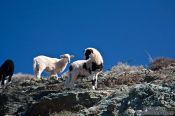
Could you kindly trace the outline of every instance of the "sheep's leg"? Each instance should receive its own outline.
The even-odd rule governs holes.
[[[100,73],[101,72],[97,72],[96,76],[94,77],[96,77],[95,82],[95,88],[97,89],[98,80],[98,76]]]
[[[74,71],[70,73],[70,84],[71,86],[69,87],[74,88],[74,81],[78,79],[79,72],[80,71],[76,69],[75,71],[74,69]]]
[[[65,77],[65,87],[68,88],[69,86],[69,78],[71,77]]]
[[[7,85],[11,84],[11,81],[12,75],[9,75],[8,78],[8,80],[5,80],[5,84]]]
[[[2,75],[1,85],[4,86],[5,77],[6,76]]]
[[[96,80],[95,79],[95,75],[91,76],[93,77],[92,82],[92,89],[95,90],[95,84]]]
[[[36,79],[38,72],[35,68],[34,72],[34,76]]]
[[[38,78],[36,79],[41,79],[41,73],[42,73],[44,69],[43,70],[39,70],[36,77]]]
[[[92,88],[93,90],[97,89],[97,86],[98,76],[100,72],[94,74],[93,74],[92,78],[93,76],[92,83]]]
[[[74,88],[74,81],[77,79],[78,75],[78,71],[76,71],[72,74],[71,72],[69,80],[70,84],[70,87],[73,88]]]
[[[0,79],[1,83],[0,88],[4,88],[3,87],[2,83],[3,75],[0,75]]]
[[[12,82],[11,81],[12,75],[9,75],[8,79],[8,83]]]
[[[35,75],[34,79],[37,79],[35,80],[39,79],[40,79],[40,78],[42,71],[34,69],[36,70],[34,71]]]
[[[71,76],[69,78],[70,88],[74,88],[74,76],[69,75]]]
[[[98,75],[96,73],[95,78],[95,89],[97,89],[97,83]]]
[[[66,75],[65,80],[65,84],[66,88],[70,88],[71,78],[72,78],[70,73]]]

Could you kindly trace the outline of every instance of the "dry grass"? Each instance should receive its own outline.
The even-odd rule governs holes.
[[[125,63],[118,63],[118,65],[112,67],[112,69],[105,74],[105,78],[107,79],[104,80],[104,84],[109,87],[114,87],[118,85],[132,85],[134,84],[143,82],[144,78],[144,77],[147,73],[147,69],[146,69],[142,66],[131,66]]]
[[[20,81],[31,80],[34,76],[30,74],[26,74],[18,73],[16,74],[14,74],[12,80],[13,81]]]
[[[146,69],[142,66],[132,66],[125,64],[120,63],[112,68],[110,71],[106,72],[105,76],[104,83],[107,87],[114,87],[120,85],[132,85],[146,82],[147,83],[153,83],[158,84],[167,82],[175,80],[175,60],[171,59],[161,58],[156,60],[150,65],[150,69]],[[153,70],[150,70],[151,69]],[[155,70],[157,71],[154,71]]]
[[[159,58],[155,59],[151,64],[150,62],[149,69],[150,69],[154,71],[157,71],[162,69],[165,68],[173,66],[175,66],[175,60],[174,59],[166,58]]]
[[[120,63],[112,68],[110,71],[106,72],[104,81],[104,85],[105,85],[108,87],[115,87],[119,85],[132,85],[146,82],[147,83],[157,83],[157,84],[161,83],[168,82],[171,80],[175,80],[175,66],[173,65],[172,64],[173,60],[169,60],[164,59],[159,59],[158,61],[160,61],[161,60],[161,64],[158,65],[160,65],[167,66],[167,68],[162,68],[158,70],[160,71],[152,71],[148,69],[146,69],[142,66],[131,66],[127,64],[124,64]],[[158,63],[156,60],[156,65],[157,67]],[[165,63],[163,62],[164,61],[165,61]],[[153,63],[154,65],[154,62]]]
[[[125,63],[118,63],[117,65],[112,67],[110,71],[108,71],[105,77],[115,77],[115,78],[125,75],[125,76],[129,74],[139,74],[146,73],[144,72],[148,69],[146,69],[142,66],[131,66]]]

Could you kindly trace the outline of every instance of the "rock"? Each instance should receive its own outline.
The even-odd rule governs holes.
[[[106,116],[127,115],[131,116],[154,115],[175,115],[175,79],[174,77],[175,73],[173,73],[174,68],[173,66],[166,68],[160,68],[159,71],[155,71],[144,73],[142,73],[143,67],[132,67],[124,65],[119,65],[121,66],[115,67],[109,71],[104,72],[104,76],[98,79],[98,90],[91,90],[91,83],[85,79],[75,82],[75,88],[69,90],[64,88],[64,79],[49,79],[49,78],[36,81],[32,80],[33,76],[27,75],[20,75],[20,77],[13,78],[12,83],[5,88],[0,90],[0,115],[4,115],[35,116],[41,115],[42,116],[70,115],[77,116],[84,116],[88,115],[90,116],[99,115]],[[128,72],[121,74],[120,70]]]
[[[142,110],[136,110],[136,114],[135,112],[136,116],[142,116]]]
[[[129,108],[125,111],[125,115],[130,116],[134,116],[135,114],[135,110],[131,108]]]

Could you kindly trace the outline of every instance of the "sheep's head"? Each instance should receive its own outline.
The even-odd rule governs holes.
[[[66,54],[64,54],[59,57],[61,58],[65,58],[69,61],[67,62],[70,63],[70,59],[74,58],[74,55]]]
[[[85,60],[89,59],[90,54],[94,53],[93,52],[93,50],[89,48],[85,49],[84,55],[85,59]]]

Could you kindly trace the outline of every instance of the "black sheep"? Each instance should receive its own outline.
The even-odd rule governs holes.
[[[14,72],[14,62],[12,60],[8,59],[1,65],[0,70],[0,77],[1,85],[4,85],[4,81],[6,80],[6,77],[8,77],[8,82],[12,81],[11,80],[11,78]]]

